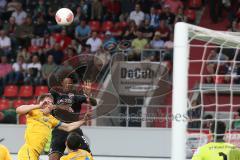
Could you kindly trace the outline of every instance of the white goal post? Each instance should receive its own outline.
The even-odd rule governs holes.
[[[207,76],[203,74],[205,66],[208,62],[206,59],[206,55],[209,53],[208,49],[212,47],[217,46],[221,51],[224,47],[227,48],[233,48],[237,51],[240,47],[240,34],[238,33],[218,31],[213,30],[189,24],[182,22],[180,22],[175,25],[174,34],[174,47],[173,70],[173,91],[172,95],[173,99],[172,102],[173,106],[172,111],[173,117],[177,115],[179,116],[177,120],[174,117],[172,123],[171,160],[186,160],[186,153],[187,131],[187,126],[188,122],[183,115],[187,115],[188,108],[190,104],[189,90],[193,90],[193,88],[188,88],[189,84],[189,76],[190,52],[191,42],[196,41],[194,40],[200,41],[205,43],[202,44],[203,50],[203,55],[200,59],[195,59],[196,63],[205,63],[201,65],[199,76],[200,78],[198,85],[200,87],[198,89],[201,95],[202,93],[207,91],[202,89],[204,84],[203,79]],[[229,96],[234,96],[231,88],[235,85],[233,81],[233,71],[228,75],[222,75],[225,77],[229,76],[231,81],[227,85],[228,90],[230,87],[230,92]],[[212,88],[208,88],[211,90],[218,96],[219,89],[217,85],[213,83]],[[230,111],[234,111],[234,103],[229,101]],[[220,66],[220,61],[215,62],[218,70]],[[234,58],[231,62],[235,67]],[[218,105],[218,102],[214,102],[214,105]],[[202,103],[201,105],[203,106],[206,104]],[[211,76],[217,76],[217,74],[213,75]],[[193,73],[191,76],[195,76]],[[215,99],[218,101],[218,98]]]

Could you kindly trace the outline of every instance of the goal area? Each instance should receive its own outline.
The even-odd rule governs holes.
[[[173,107],[172,112],[173,116],[172,129],[172,142],[171,160],[184,160],[191,157],[193,153],[198,147],[210,142],[212,138],[208,131],[210,123],[217,120],[225,122],[227,130],[224,137],[225,141],[240,146],[240,62],[240,55],[239,51],[240,43],[240,34],[235,32],[229,32],[217,31],[189,24],[182,22],[180,22],[175,25],[174,36],[174,48],[173,71]]]

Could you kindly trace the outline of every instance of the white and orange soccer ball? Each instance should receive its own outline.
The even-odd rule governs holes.
[[[60,9],[56,12],[55,19],[58,25],[65,26],[69,25],[73,22],[74,16],[73,12],[69,9],[67,8],[62,8]]]

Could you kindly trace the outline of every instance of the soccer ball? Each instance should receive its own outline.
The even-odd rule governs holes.
[[[64,26],[69,25],[73,22],[74,16],[73,12],[69,9],[67,8],[62,8],[60,9],[56,12],[55,19],[58,25]]]

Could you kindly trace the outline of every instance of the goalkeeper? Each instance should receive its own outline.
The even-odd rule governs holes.
[[[192,160],[239,160],[240,158],[240,152],[236,146],[232,144],[224,142],[224,136],[226,128],[225,123],[220,121],[216,122],[218,123],[213,122],[210,127],[210,133],[213,134],[213,142],[211,142],[197,149],[194,154],[192,158]]]
[[[19,114],[26,114],[27,120],[27,127],[25,133],[25,143],[21,148],[18,153],[18,160],[38,160],[40,155],[43,150],[48,138],[53,128],[58,128],[65,131],[70,132],[78,128],[84,124],[86,122],[89,115],[87,113],[85,116],[83,120],[80,120],[76,122],[70,123],[69,124],[63,123],[53,117],[50,113],[54,108],[53,103],[53,97],[49,94],[44,94],[40,96],[39,95],[37,102],[39,103],[36,105],[23,105],[17,108],[16,111]]]

